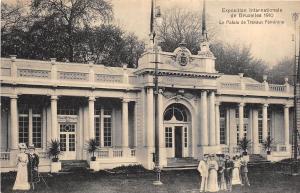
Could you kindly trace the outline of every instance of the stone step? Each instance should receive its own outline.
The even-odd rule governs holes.
[[[182,166],[167,166],[162,168],[162,170],[166,171],[177,170],[193,170],[197,169],[198,165],[184,165]]]
[[[62,163],[62,172],[66,172],[74,170],[86,170],[90,167],[89,166],[86,160],[63,160],[61,161]]]

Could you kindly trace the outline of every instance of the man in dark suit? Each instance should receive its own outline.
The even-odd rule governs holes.
[[[248,165],[247,161],[242,158],[244,157],[239,158],[241,159],[241,171],[240,169],[241,175],[242,185],[245,185],[250,186],[249,180],[248,177],[248,170],[247,163]]]
[[[225,168],[224,173],[227,189],[227,190],[231,192],[232,190],[232,173],[234,165],[233,161],[231,160],[229,155],[226,155],[225,158]]]
[[[39,161],[39,157],[35,152],[35,148],[33,144],[31,145],[29,145],[28,148],[29,152],[28,153],[28,181],[33,189],[34,189],[34,183],[37,183],[39,181],[38,170]]]

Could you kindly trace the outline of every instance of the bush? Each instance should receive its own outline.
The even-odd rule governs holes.
[[[47,152],[50,158],[52,157],[52,161],[55,162],[57,162],[59,158],[58,157],[61,153],[60,148],[60,144],[59,140],[55,139],[52,139],[50,143],[49,142],[49,147],[48,152]]]

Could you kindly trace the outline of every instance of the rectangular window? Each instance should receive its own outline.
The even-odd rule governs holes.
[[[165,130],[165,142],[166,148],[172,148],[172,127],[166,127]]]
[[[26,143],[28,147],[29,139],[29,118],[28,114],[19,114],[19,143]]]
[[[226,144],[226,109],[220,109],[220,144]]]
[[[70,104],[60,103],[59,103],[57,112],[59,116],[60,115],[77,115],[78,113],[78,108],[77,108],[74,106]]]
[[[263,125],[262,121],[263,123],[262,119],[259,119],[258,122],[258,133],[259,143],[263,143]]]
[[[60,134],[60,150],[62,151],[66,151],[66,134]]]
[[[235,111],[235,117],[238,118],[239,118],[239,108],[236,108]]]
[[[244,108],[244,118],[249,118],[249,109]]]
[[[259,143],[263,143],[263,116],[262,109],[259,109],[258,112],[258,133]]]
[[[221,119],[220,122],[220,144],[226,144],[226,123],[225,119]]]
[[[42,123],[41,114],[33,114],[32,125],[32,141],[35,147],[37,148],[41,148],[42,146]]]
[[[244,124],[244,137],[248,138],[247,137],[247,134],[248,124]]]
[[[103,125],[104,131],[103,131],[104,133],[104,147],[108,147],[112,146],[112,110],[110,109],[104,109],[104,116],[103,121],[104,127]]]
[[[188,143],[188,138],[187,127],[184,127],[184,147],[187,147]]]
[[[29,141],[29,107],[27,105],[23,105],[19,107],[19,143],[26,143],[27,147],[29,144],[28,145]]]
[[[101,122],[101,118],[98,114],[96,117],[95,115],[95,122],[94,120],[95,124],[95,138],[98,144],[99,146],[100,144],[100,140],[101,142],[100,137],[100,132],[101,126],[100,128]]]
[[[237,141],[237,145],[239,142],[240,137],[239,134],[239,124],[237,124],[237,137],[236,135],[237,139],[236,138]]]

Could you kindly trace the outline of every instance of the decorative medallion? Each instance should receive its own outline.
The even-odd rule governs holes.
[[[188,48],[182,47],[181,48],[177,53],[176,58],[177,63],[181,65],[182,66],[187,66],[188,62],[189,64],[189,59],[190,55],[188,50],[186,49]]]

